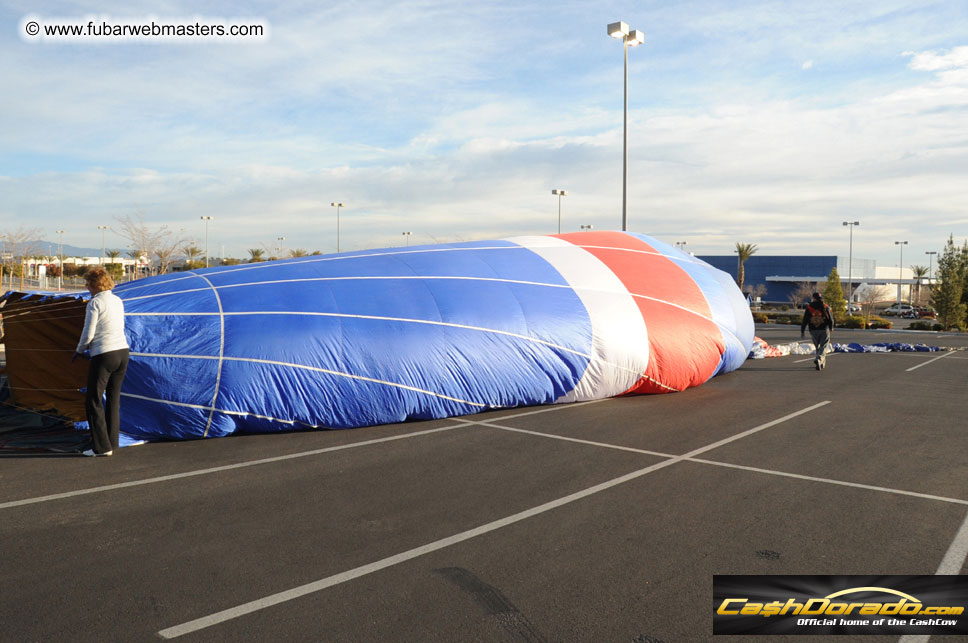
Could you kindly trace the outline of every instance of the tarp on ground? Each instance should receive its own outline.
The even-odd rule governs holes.
[[[747,303],[729,275],[675,248],[644,235],[616,232],[592,232],[416,247],[382,249],[182,272],[121,284],[114,291],[125,302],[127,335],[132,353],[122,398],[122,430],[145,439],[183,439],[304,428],[343,428],[464,415],[490,409],[597,399],[624,394],[678,392],[740,367],[752,347],[754,327]],[[67,389],[83,386],[85,364],[68,362],[83,321],[83,300],[70,297],[30,297],[8,293],[3,309],[13,392],[36,395],[46,387],[76,403]],[[22,372],[46,359],[55,364],[42,380]]]

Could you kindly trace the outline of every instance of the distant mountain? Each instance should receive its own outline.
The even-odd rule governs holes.
[[[62,250],[64,257],[96,257],[101,256],[103,250],[99,247],[93,248],[78,247],[64,243]],[[50,256],[57,256],[59,250],[57,241],[36,240],[28,243],[34,248],[38,254],[44,254]],[[122,257],[127,258],[127,248],[117,246],[107,245],[105,250],[111,250],[116,249],[122,251]]]

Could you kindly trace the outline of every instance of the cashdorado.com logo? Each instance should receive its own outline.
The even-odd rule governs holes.
[[[968,578],[961,576],[714,576],[713,634],[968,634]]]

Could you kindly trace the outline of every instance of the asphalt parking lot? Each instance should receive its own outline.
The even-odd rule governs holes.
[[[804,355],[748,361],[741,369],[683,393],[534,408],[510,409],[454,419],[347,430],[252,436],[129,447],[112,458],[34,457],[0,458],[0,640],[7,641],[478,641],[604,641],[652,643],[711,640],[713,574],[965,574],[968,549],[968,436],[964,422],[968,393],[968,351],[944,353],[834,354],[820,373]],[[836,331],[835,342],[905,341],[968,348],[968,336],[869,331]],[[757,333],[773,345],[800,338],[796,327],[762,326]],[[898,636],[802,637],[795,640],[898,641]],[[764,637],[716,636],[716,641],[768,640]]]

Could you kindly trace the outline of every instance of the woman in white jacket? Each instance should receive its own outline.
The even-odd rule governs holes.
[[[82,452],[88,456],[110,456],[119,446],[120,406],[120,394],[129,359],[129,348],[124,331],[124,302],[111,292],[115,284],[103,266],[97,266],[90,269],[85,276],[86,285],[92,296],[87,305],[84,327],[72,361],[89,350],[91,360],[89,366],[85,406],[93,447]],[[106,391],[106,404],[101,401]]]

